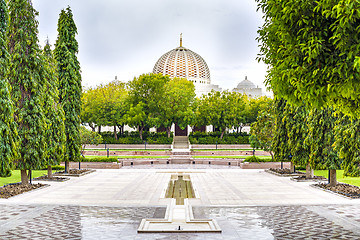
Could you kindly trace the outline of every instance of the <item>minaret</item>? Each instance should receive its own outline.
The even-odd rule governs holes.
[[[180,35],[180,47],[182,47],[182,32]]]

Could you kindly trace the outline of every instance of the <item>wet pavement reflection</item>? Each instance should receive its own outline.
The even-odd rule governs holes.
[[[155,234],[138,234],[137,229],[142,218],[164,218],[166,206],[142,207],[115,207],[81,206],[35,205],[0,205],[0,239],[140,239],[230,239],[360,239],[360,206],[356,205],[276,206],[250,207],[211,207],[201,206],[193,208],[194,218],[215,218],[224,232],[220,234],[203,233]]]

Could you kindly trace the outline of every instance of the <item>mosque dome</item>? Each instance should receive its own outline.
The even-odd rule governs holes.
[[[245,78],[245,80],[241,81],[237,86],[236,88],[239,89],[252,89],[257,87],[252,83],[252,82],[247,79],[247,75]]]
[[[185,78],[190,81],[194,82],[194,84],[210,84],[210,72],[208,67],[206,63],[202,57],[198,54],[182,46],[182,35],[180,38],[180,47],[174,49],[164,54],[159,58],[154,67],[153,73],[162,73],[163,75],[167,75],[172,78],[176,77],[181,78]]]

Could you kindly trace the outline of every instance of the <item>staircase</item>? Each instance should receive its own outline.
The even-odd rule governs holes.
[[[173,143],[173,148],[172,153],[170,157],[170,162],[173,164],[190,164],[192,159],[191,154],[190,156],[189,141],[187,136],[174,136]]]
[[[173,149],[189,149],[189,141],[187,136],[174,136],[173,141]]]

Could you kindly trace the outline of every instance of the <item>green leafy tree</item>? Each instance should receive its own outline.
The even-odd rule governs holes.
[[[344,170],[344,175],[347,176],[358,177],[360,174],[360,131],[359,133],[360,125],[360,120],[357,118],[353,118],[340,114],[340,116],[336,122],[335,127],[335,149],[339,154],[339,156],[342,162],[342,166]]]
[[[122,128],[124,121],[123,117],[128,109],[127,106],[127,99],[128,93],[124,83],[119,81],[113,81],[105,85],[101,85],[96,88],[92,91],[93,95],[92,101],[93,101],[90,105],[93,109],[89,110],[96,116],[96,125],[101,126],[114,126],[114,138],[117,139],[117,128]]]
[[[240,123],[245,121],[247,99],[246,96],[240,94],[235,92],[218,92],[212,91],[207,95],[203,95],[198,103],[196,114],[196,126],[208,125],[212,125],[219,128],[221,132],[220,140],[224,136],[225,130],[231,128],[238,127]]]
[[[48,177],[52,177],[52,166],[60,164],[63,158],[65,149],[65,127],[64,123],[65,115],[62,107],[59,102],[59,93],[58,88],[59,84],[57,74],[57,70],[56,63],[53,57],[49,42],[47,41],[43,51],[44,58],[43,75],[43,79],[46,79],[46,93],[44,97],[44,108],[46,119],[46,125],[47,123],[46,132],[47,148],[46,163],[48,167]]]
[[[17,168],[21,170],[21,178],[22,184],[28,184],[27,170],[43,168],[46,149],[45,129],[46,125],[43,106],[45,81],[41,77],[43,69],[42,68],[43,63],[40,49],[38,43],[38,23],[35,18],[37,13],[32,6],[31,1],[25,0],[14,0],[9,2],[9,41],[8,46],[10,55],[9,78],[12,88],[11,95],[15,105],[15,119],[17,123],[20,140],[19,156],[16,161]]]
[[[310,112],[308,121],[309,123],[309,133],[306,139],[306,144],[310,145],[310,166],[314,169],[329,169],[329,175],[330,186],[334,186],[337,184],[336,175],[336,169],[340,169],[341,165],[341,161],[337,153],[334,148],[335,136],[334,132],[334,128],[336,117],[333,110],[329,108],[323,110],[313,109]]]
[[[160,106],[160,111],[156,113],[158,121],[156,125],[158,127],[162,126],[166,128],[168,138],[170,138],[171,132],[171,128],[172,124],[179,124],[180,128],[184,128],[191,123],[193,112],[190,105],[194,102],[195,94],[195,88],[192,82],[185,79],[174,78],[166,84],[162,102]]]
[[[346,114],[359,115],[360,111],[360,85],[359,81],[360,73],[360,19],[360,2],[348,0],[321,0],[317,1],[309,0],[298,1],[294,0],[285,0],[280,2],[276,0],[257,0],[259,9],[264,13],[264,24],[258,32],[261,45],[261,53],[258,59],[263,61],[270,66],[266,80],[267,84],[273,91],[276,96],[284,98],[292,103],[305,104],[317,107],[334,106]]]
[[[81,116],[80,114],[82,124],[87,125],[93,130],[91,131],[95,131],[98,126],[99,122],[99,119],[101,119],[100,112],[98,108],[98,103],[99,101],[97,95],[97,88],[89,88],[84,90],[82,94],[81,104]]]
[[[17,132],[17,128],[16,124],[14,120],[14,105],[10,96],[10,86],[8,81],[9,61],[9,54],[7,44],[8,15],[8,11],[6,3],[4,0],[0,0],[0,137],[0,177],[7,177],[11,175],[12,164],[13,160],[16,155],[18,149]]]
[[[274,153],[274,157],[277,161],[286,162],[290,162],[292,157],[291,152],[291,146],[288,145],[288,130],[287,125],[288,119],[285,113],[285,111],[286,101],[282,99],[276,99],[274,102],[274,106],[273,110],[274,112],[275,128],[273,133],[274,133],[272,141],[272,150]],[[290,170],[293,170],[292,166]]]
[[[308,128],[307,119],[309,112],[304,106],[294,106],[288,103],[287,102],[284,113],[286,117],[286,125],[288,141],[287,143],[290,147],[290,151],[292,156],[291,160],[294,165],[306,166],[306,177],[309,178],[313,177],[313,171],[310,167],[309,157],[310,153],[310,147],[308,144],[304,144],[305,140],[308,135]]]
[[[251,135],[249,139],[251,146],[255,149],[260,148],[264,150],[265,151],[270,153],[273,160],[274,160],[274,156],[272,150],[272,141],[274,133],[275,123],[274,115],[273,110],[273,102],[269,101],[267,105],[266,105],[259,111],[256,122],[252,122],[250,132]]]
[[[65,127],[66,143],[64,161],[65,159],[65,172],[68,172],[69,161],[79,161],[80,155],[80,133],[79,135],[80,123],[81,97],[82,90],[81,83],[80,65],[77,59],[78,47],[78,43],[75,37],[77,33],[77,28],[73,19],[73,15],[69,6],[67,9],[61,11],[58,22],[58,37],[55,46],[54,55],[57,62],[59,82],[59,94],[60,102],[65,114]]]
[[[101,135],[98,133],[87,129],[83,126],[81,126],[80,129],[81,152],[83,156],[86,146],[87,145],[92,144],[96,145],[101,144],[103,140]]]
[[[166,84],[170,81],[170,78],[161,74],[155,74],[151,73],[149,74],[144,74],[134,79],[128,83],[129,90],[128,103],[129,107],[129,111],[125,114],[124,118],[124,122],[128,124],[129,126],[137,128],[139,130],[140,138],[143,139],[143,132],[145,128],[155,127],[159,120],[159,116],[157,113],[162,109],[160,104],[163,104],[164,94],[166,88]]]
[[[266,96],[262,96],[262,97],[255,98],[251,98],[249,99],[247,112],[245,118],[245,122],[246,124],[250,124],[256,121],[259,111],[260,111],[268,105],[272,100],[272,99]]]

